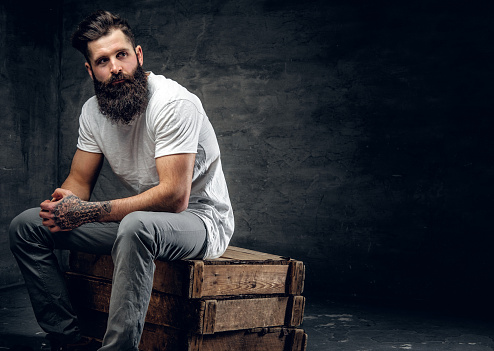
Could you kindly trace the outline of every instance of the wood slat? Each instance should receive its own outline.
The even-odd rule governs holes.
[[[163,262],[159,261],[156,266],[153,283],[153,289],[175,295],[182,296],[188,296],[193,294],[193,286],[191,283],[190,268],[189,264],[182,261],[168,262]],[[114,266],[111,256],[107,255],[97,255],[74,251],[70,253],[69,266],[72,272],[108,279],[112,279]],[[203,263],[201,261],[197,261],[194,265]]]
[[[308,337],[306,333],[302,330],[300,329],[296,329],[294,330],[293,330],[289,337],[289,341],[286,343],[288,344],[285,350],[292,351],[306,350]]]
[[[286,294],[286,283],[289,266],[284,265],[247,265],[241,266],[219,265],[210,265],[204,267],[204,278],[202,290],[202,295],[206,296],[248,295],[281,294]]]
[[[246,261],[250,260],[254,261],[265,260],[286,261],[287,259],[280,256],[267,253],[260,252],[239,247],[229,246],[225,252],[220,258],[214,260],[241,260],[239,261],[246,260]]]
[[[154,351],[158,350],[163,351],[306,351],[307,345],[307,336],[302,329],[284,328],[261,328],[251,331],[236,331],[220,333],[212,335],[208,335],[188,334],[180,330],[153,325],[146,323],[144,328],[139,346],[139,351]],[[104,334],[106,322],[106,315],[95,311],[91,311],[81,319],[84,335],[95,339],[101,343]]]
[[[286,293],[290,295],[301,295],[304,289],[305,273],[305,265],[300,261],[291,260],[290,263],[290,268],[288,274],[288,280],[286,285],[287,289]]]
[[[302,320],[302,316],[294,316],[294,313],[303,313],[303,309],[293,304],[301,305],[298,300],[287,296],[271,296],[259,298],[243,298],[215,300],[211,299],[188,299],[173,295],[165,294],[153,291],[150,301],[146,319],[148,323],[180,329],[202,334],[216,333],[225,331],[263,327],[284,326],[287,320],[292,321]],[[67,283],[73,303],[78,310],[89,309],[108,313],[111,290],[111,282],[105,279],[89,277],[74,273],[67,273]]]
[[[288,297],[275,297],[271,298],[256,298],[252,299],[222,300],[217,302],[217,308],[216,312],[217,316],[214,331],[214,333],[233,330],[250,329],[260,327],[280,326],[284,325],[287,309],[288,301]]]
[[[204,261],[194,261],[192,265],[189,265],[189,279],[188,284],[184,282],[183,286],[189,285],[189,291],[187,297],[192,298],[199,298],[203,296],[204,274]],[[164,287],[158,291],[166,292],[168,293]],[[174,284],[170,283],[168,280],[168,284]]]
[[[302,296],[291,296],[288,305],[285,326],[294,327],[298,326],[302,324],[305,306],[305,298]]]
[[[179,296],[163,294],[153,291],[149,304],[146,321],[153,324],[168,326],[200,332],[202,328],[202,316],[199,311],[204,310],[204,301],[185,299]],[[78,309],[82,310],[87,308],[102,312],[108,313],[111,293],[111,282],[105,279],[88,277],[79,274],[66,272],[67,284],[73,305]]]
[[[214,260],[185,260],[169,262],[156,261],[156,267],[153,283],[153,289],[164,293],[191,298],[199,298],[211,296],[282,294],[293,295],[299,295],[303,292],[304,272],[304,264],[299,261],[282,259],[278,256],[230,246],[225,253],[225,257],[231,257],[222,261]],[[113,271],[113,263],[110,256],[106,255],[101,256],[78,252],[72,252],[70,258],[70,269],[74,272],[102,278],[111,279]]]
[[[217,307],[218,305],[216,300],[208,300],[204,305],[205,309],[204,310],[202,328],[202,333],[205,334],[212,334],[215,332],[217,315]]]

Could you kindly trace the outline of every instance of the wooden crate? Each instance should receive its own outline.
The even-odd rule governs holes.
[[[207,260],[183,260],[171,262],[156,261],[153,289],[164,293],[191,298],[200,298],[214,296],[265,295],[270,294],[295,295],[301,295],[304,287],[305,267],[303,262],[280,256],[230,246],[220,258]],[[111,257],[107,255],[96,255],[77,252],[72,252],[70,256],[69,265],[71,271],[91,276],[111,279],[113,270],[113,263]]]
[[[307,337],[303,330],[295,328],[303,322],[305,299],[302,295],[304,285],[305,267],[302,262],[285,257],[230,246],[221,258],[206,260],[185,260],[170,262],[156,261],[153,289],[139,350],[188,351],[264,351],[305,351]],[[105,330],[111,292],[111,280],[113,272],[113,264],[110,256],[71,252],[69,263],[70,271],[66,273],[69,292],[82,322],[84,335],[102,339]]]
[[[307,335],[302,329],[281,327],[271,328],[258,328],[249,330],[231,331],[207,335],[187,333],[177,329],[164,327],[146,323],[142,335],[138,350],[149,351],[269,351],[306,351],[307,345]],[[106,327],[107,315],[101,312],[87,310],[85,314],[81,314],[82,328],[84,334],[101,342]]]

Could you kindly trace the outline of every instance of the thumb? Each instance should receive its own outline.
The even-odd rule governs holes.
[[[52,197],[52,201],[58,201],[62,199],[62,198],[71,194],[72,194],[69,190],[58,188],[53,192]]]

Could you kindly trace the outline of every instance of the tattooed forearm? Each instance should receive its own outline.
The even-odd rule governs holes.
[[[74,195],[69,195],[62,200],[55,208],[53,212],[55,224],[60,227],[61,230],[73,229],[87,223],[98,221],[103,217],[111,212],[111,201],[97,202],[90,202],[81,200],[80,198]]]

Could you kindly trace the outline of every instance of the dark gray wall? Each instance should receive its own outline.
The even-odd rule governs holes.
[[[57,184],[66,176],[75,147],[80,106],[92,93],[92,84],[84,69],[82,56],[70,47],[69,36],[85,14],[101,7],[127,16],[144,51],[144,68],[178,81],[200,97],[217,132],[238,226],[231,244],[303,259],[307,266],[307,292],[384,299],[443,301],[469,306],[476,301],[488,301],[493,264],[491,211],[493,167],[491,163],[493,144],[491,136],[493,29],[486,4],[466,6],[462,2],[416,1],[405,4],[394,1],[152,1],[129,1],[124,7],[121,1],[64,1],[59,32],[63,40],[60,52],[60,74],[36,69],[59,87],[60,95],[43,85],[32,91],[25,75],[19,88],[5,92],[10,110],[33,103],[31,97],[57,105],[58,118],[41,114],[54,145],[60,145],[56,156],[25,113],[11,117],[11,127],[1,130],[16,139],[8,144],[7,151],[38,159],[33,169],[21,158],[15,171],[2,172],[2,178],[9,176],[3,194],[22,192],[30,195],[14,199],[15,209],[3,202],[10,212],[1,214],[3,223],[18,209],[45,198],[39,184],[53,182],[54,167],[42,167],[48,158],[59,160]],[[119,193],[119,187],[106,168],[96,189],[94,199],[108,199]],[[50,39],[22,38],[41,60],[50,60],[43,48],[57,46],[56,29],[52,27]],[[18,121],[26,123],[28,143],[22,147]],[[14,86],[15,79],[2,73],[2,79]],[[52,133],[52,125],[58,125],[60,133]],[[12,267],[7,258],[4,267]]]
[[[58,134],[59,114],[60,46],[60,38],[61,7],[54,1],[47,1],[42,4],[24,4],[9,1],[0,3],[0,109],[1,113],[0,144],[0,287],[22,282],[19,272],[8,247],[7,228],[14,216],[28,207],[36,206],[43,200],[49,197],[57,181]]]

